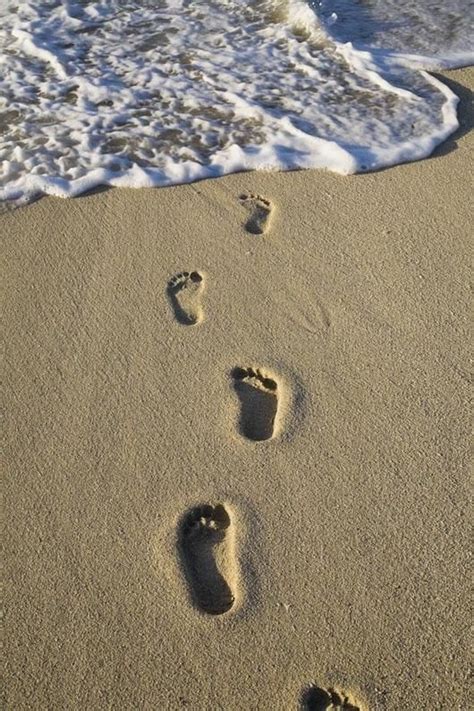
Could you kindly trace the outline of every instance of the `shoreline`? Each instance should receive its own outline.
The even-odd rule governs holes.
[[[395,711],[406,708],[456,708],[465,704],[467,578],[468,414],[469,257],[471,233],[473,68],[442,73],[443,81],[460,86],[460,129],[428,158],[371,173],[343,176],[324,171],[248,172],[166,188],[101,190],[72,199],[45,197],[25,207],[0,214],[4,243],[7,445],[5,501],[7,697],[10,708],[116,709],[297,709],[310,685],[346,692],[360,709]],[[228,589],[223,604],[217,595],[208,606],[220,614],[205,614],[193,589],[193,556],[182,542],[188,516],[202,504],[225,507],[221,568]],[[242,369],[258,370],[261,420],[254,422]],[[172,286],[194,275],[185,293]]]
[[[164,184],[154,182],[163,170],[152,166],[143,169],[137,164],[113,179],[113,183],[108,180],[102,181],[96,174],[104,175],[108,172],[105,168],[99,168],[69,183],[61,178],[48,176],[48,180],[52,179],[56,184],[57,195],[46,192],[36,192],[26,200],[0,199],[0,213],[27,207],[37,201],[49,197],[60,197],[64,199],[83,197],[104,189],[143,189],[149,188],[158,189],[198,183],[207,180],[218,180],[228,176],[242,173],[261,172],[275,173],[299,170],[324,170],[336,175],[346,176],[353,175],[363,175],[392,169],[400,165],[430,159],[447,143],[459,134],[461,126],[450,132],[450,126],[443,125],[437,132],[444,137],[440,141],[432,136],[428,141],[432,144],[434,140],[438,144],[426,155],[426,149],[414,148],[412,141],[398,145],[398,160],[380,165],[369,170],[363,164],[358,172],[355,168],[358,159],[336,142],[324,139],[320,140],[330,152],[334,146],[339,157],[332,169],[326,168],[320,155],[314,156],[309,167],[287,168],[272,167],[268,168],[243,168],[220,174],[212,174],[223,166],[214,165],[200,166],[210,174],[190,180],[172,180],[167,178]],[[457,105],[460,98],[456,90],[452,88],[453,83],[461,94],[466,93],[462,85],[449,80],[450,75],[469,77],[474,68],[471,64],[467,67],[448,69],[419,70],[428,76],[435,86],[440,86],[440,90],[448,99],[442,108],[445,121],[452,124],[460,117]],[[174,164],[173,171],[179,171],[184,175],[195,175],[199,172],[198,163]],[[471,105],[466,104],[461,109],[461,113],[470,117],[470,125],[472,129],[472,98]],[[417,153],[406,160],[400,159],[406,152]],[[27,176],[41,182],[43,175]],[[133,178],[137,185],[131,186],[125,183]],[[239,149],[233,146],[234,161]],[[92,187],[79,188],[79,184]],[[249,156],[244,161],[252,163]],[[225,160],[229,163],[230,153]],[[337,161],[340,168],[335,168]],[[65,194],[71,189],[71,194]]]

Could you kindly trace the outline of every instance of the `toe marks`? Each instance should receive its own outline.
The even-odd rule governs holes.
[[[199,272],[195,271],[191,272],[183,271],[183,272],[175,276],[169,281],[168,286],[169,290],[176,292],[186,288],[188,280],[194,283],[198,283],[202,282],[203,278]]]
[[[227,529],[230,525],[230,518],[224,506],[220,504],[214,506],[207,504],[195,508],[190,511],[184,520],[182,528],[183,537],[205,535]]]
[[[364,707],[353,700],[351,696],[342,691],[331,688],[327,688],[312,686],[304,693],[302,701],[302,707],[303,711],[364,711]]]
[[[251,379],[254,386],[257,387],[261,386],[262,389],[266,389],[276,391],[278,386],[275,380],[262,374],[259,369],[235,367],[232,372],[232,375],[236,381],[241,381]]]

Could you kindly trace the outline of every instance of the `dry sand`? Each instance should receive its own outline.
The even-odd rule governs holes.
[[[468,271],[473,138],[468,86],[474,86],[473,69],[448,73],[449,81],[462,95],[462,129],[429,160],[363,176],[339,177],[325,172],[249,173],[174,188],[154,190],[109,190],[73,200],[48,198],[1,217],[6,347],[7,434],[5,491],[7,709],[282,710],[298,710],[309,685],[339,688],[359,709],[404,710],[467,709],[467,523]],[[307,707],[324,708],[314,693]]]

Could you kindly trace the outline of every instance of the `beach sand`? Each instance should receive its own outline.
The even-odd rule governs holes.
[[[75,199],[47,198],[2,216],[7,432],[4,484],[7,709],[285,710],[324,707],[323,697],[308,687],[334,688],[359,710],[467,709],[468,497],[468,277],[473,164],[472,107],[468,104],[474,71],[468,68],[444,75],[461,96],[461,130],[429,159],[372,174],[343,177],[325,172],[248,173],[166,189],[107,190]]]

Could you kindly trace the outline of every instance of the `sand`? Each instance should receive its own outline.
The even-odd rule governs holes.
[[[7,709],[283,710],[325,707],[324,696],[309,687],[335,688],[344,708],[399,710],[467,709],[468,498],[468,275],[473,163],[472,110],[467,102],[474,73],[470,68],[445,75],[462,97],[460,131],[428,160],[366,175],[343,177],[324,172],[248,173],[168,189],[104,191],[72,200],[48,198],[2,216],[7,433],[4,485]]]

